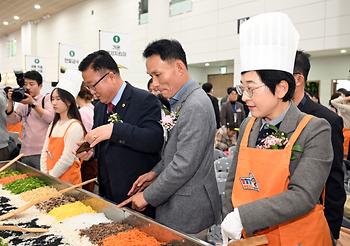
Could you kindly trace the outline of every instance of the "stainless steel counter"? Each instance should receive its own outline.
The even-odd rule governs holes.
[[[168,227],[164,226],[145,216],[139,213],[126,208],[117,208],[115,204],[105,200],[97,195],[82,189],[76,189],[68,193],[68,194],[77,198],[83,203],[92,207],[95,211],[104,213],[107,218],[119,223],[127,223],[136,227],[154,237],[160,242],[171,243],[174,245],[184,245],[188,246],[201,245],[212,245],[210,244],[198,239],[176,231]],[[49,185],[59,190],[69,187],[70,185],[26,165],[20,162],[17,162],[8,169],[12,169],[20,171],[24,173],[35,173]],[[0,162],[0,167],[7,163],[8,162]]]

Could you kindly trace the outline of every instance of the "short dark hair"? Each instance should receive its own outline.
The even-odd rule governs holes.
[[[341,93],[345,95],[349,92],[344,88],[340,88],[336,90],[338,91],[337,92]]]
[[[228,122],[226,124],[226,128],[231,130],[235,130],[236,127],[235,127],[234,123]]]
[[[83,71],[87,70],[90,66],[95,71],[100,71],[106,69],[112,71],[117,74],[119,75],[120,74],[118,66],[111,55],[106,51],[104,50],[100,50],[92,53],[87,56],[83,59],[79,65],[79,71],[83,72]]]
[[[204,83],[202,86],[202,89],[207,93],[211,92],[211,91],[213,87],[213,85],[211,83],[207,82],[208,83]]]
[[[24,79],[28,79],[36,81],[39,84],[37,85],[41,85],[43,83],[43,79],[41,74],[38,72],[34,70],[30,70],[32,71],[26,71],[28,72],[24,73],[23,77]]]
[[[183,49],[181,45],[177,40],[162,39],[153,42],[149,44],[146,48],[143,53],[143,58],[147,58],[153,55],[159,55],[161,59],[161,60],[166,61],[177,59],[181,60],[188,69],[185,52]]]
[[[309,60],[310,56],[311,55],[301,50],[299,50],[296,52],[296,56],[295,60],[293,73],[300,73],[304,76],[305,80],[306,81],[307,81],[309,72],[310,70],[310,62]]]
[[[229,95],[233,92],[231,91],[235,91],[238,95],[236,88],[234,87],[228,87],[227,90],[227,94]]]
[[[269,89],[272,93],[274,95],[275,93],[276,85],[280,83],[283,79],[284,80],[288,83],[288,90],[286,94],[282,99],[284,102],[292,99],[294,94],[296,85],[295,84],[295,80],[292,74],[289,73],[289,72],[277,70],[255,70],[258,75],[262,81]],[[240,73],[243,74],[247,72],[245,72]]]
[[[148,91],[149,90],[152,83],[153,83],[153,79],[151,77],[148,81],[147,86]]]

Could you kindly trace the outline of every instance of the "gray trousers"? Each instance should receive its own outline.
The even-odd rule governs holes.
[[[42,155],[33,155],[29,156],[25,156],[21,158],[21,162],[39,170],[40,170],[40,156]]]

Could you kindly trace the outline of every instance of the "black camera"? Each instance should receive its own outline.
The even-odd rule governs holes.
[[[15,77],[16,75],[16,80],[19,87],[23,87],[25,83],[24,78],[24,73],[21,71],[14,71]]]
[[[28,97],[24,94],[27,93],[28,95],[29,91],[28,90],[22,87],[18,88],[13,89],[12,97],[13,101],[18,102],[19,102],[24,99]]]
[[[28,97],[24,94],[29,92],[28,91],[28,90],[24,88],[24,73],[21,71],[14,71],[14,73],[16,77],[17,84],[19,85],[19,88],[13,89],[13,92],[12,97],[13,101],[18,102]]]

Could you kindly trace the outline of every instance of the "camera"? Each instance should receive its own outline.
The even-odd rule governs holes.
[[[14,71],[15,77],[16,75],[16,80],[19,87],[23,87],[25,82],[24,81],[24,73],[21,71]]]
[[[18,102],[28,97],[24,94],[29,92],[24,87],[24,73],[21,71],[14,71],[14,75],[15,73],[17,84],[21,87],[14,89],[13,88],[13,92],[12,97],[13,101]]]
[[[19,88],[17,88],[13,89],[12,97],[13,101],[18,102],[19,102],[24,99],[28,97],[24,94],[26,93],[30,92],[29,91],[22,87]]]

